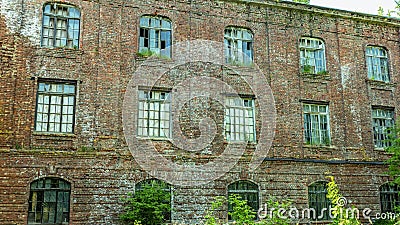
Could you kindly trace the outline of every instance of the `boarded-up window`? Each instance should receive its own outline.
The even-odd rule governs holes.
[[[232,64],[245,65],[251,65],[253,62],[253,34],[249,29],[236,27],[226,27],[224,36],[225,52],[225,57],[226,63]]]
[[[58,178],[42,178],[31,183],[30,188],[29,204],[28,215],[28,224],[69,224],[70,192],[70,185],[68,182]]]
[[[368,72],[368,78],[372,80],[374,80],[388,82],[390,81],[388,69],[388,59],[387,52],[384,48],[380,47],[372,46],[368,46],[366,49],[366,56]]]
[[[61,82],[43,81],[39,81],[38,86],[37,96],[36,117],[35,130],[40,132],[63,133],[73,133],[75,108],[76,82]]]
[[[80,17],[80,11],[76,8],[72,6],[56,3],[46,3],[43,9],[42,36],[42,46],[57,47],[79,48]]]
[[[170,105],[170,93],[165,91],[155,91],[139,90],[139,95],[138,118],[138,136],[149,137],[163,137],[167,138],[170,137],[170,116],[171,112]]]
[[[242,98],[238,97],[236,98],[226,98],[225,119],[225,136],[228,141],[243,141],[256,142],[255,127],[254,101],[254,100],[250,98]]]
[[[160,17],[142,16],[140,19],[139,45],[139,52],[144,53],[157,54],[162,56],[171,57],[171,51],[170,47],[172,42],[172,31],[171,22],[167,19]]]

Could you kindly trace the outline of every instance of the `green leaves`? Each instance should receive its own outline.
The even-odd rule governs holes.
[[[310,4],[310,0],[293,0],[293,2],[306,4]]]
[[[150,225],[156,225],[163,224],[164,220],[165,214],[170,212],[170,192],[167,191],[165,185],[161,184],[158,182],[152,182],[149,184],[145,184],[141,190],[137,190],[135,194],[129,193],[127,198],[122,199],[126,204],[124,213],[120,215],[120,219],[126,222],[131,225],[137,224]]]

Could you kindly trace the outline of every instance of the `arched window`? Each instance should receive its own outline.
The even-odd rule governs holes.
[[[368,78],[372,80],[374,80],[388,82],[390,81],[388,69],[388,56],[387,52],[383,47],[373,46],[367,46],[366,51],[366,56],[368,72]]]
[[[69,224],[70,192],[71,187],[67,181],[57,178],[42,178],[32,182],[30,186],[29,206],[28,213],[28,224]]]
[[[326,188],[327,182],[325,181],[319,181],[311,184],[308,188],[309,205],[310,213],[310,219],[317,220],[330,220],[329,213],[330,200],[326,197],[327,193],[327,186]]]
[[[300,39],[299,47],[300,49],[300,62],[301,68],[303,73],[316,74],[326,74],[326,67],[325,50],[325,46],[323,41],[319,39],[315,38],[308,37],[304,37]]]
[[[136,184],[135,189],[135,193],[137,193],[143,190],[148,187],[156,187],[161,189],[164,193],[165,194],[169,195],[169,200],[165,201],[164,203],[169,205],[170,210],[163,212],[165,221],[171,221],[171,196],[172,198],[171,191],[171,186],[165,182],[157,179],[146,179],[148,180],[144,180]]]
[[[381,185],[379,189],[380,193],[380,199],[381,211],[382,213],[391,212],[395,212],[395,207],[400,205],[400,197],[399,199],[400,186],[398,185],[393,184],[389,183],[384,183],[386,184]]]
[[[42,38],[41,42],[42,46],[55,47],[65,47],[77,49],[79,48],[79,42],[80,20],[80,12],[77,8],[72,6],[58,3],[48,3],[44,5],[43,11],[42,34]]]
[[[253,212],[258,212],[259,206],[259,190],[258,185],[252,182],[243,180],[241,180],[233,183],[228,186],[228,196],[234,194],[236,194],[240,196],[242,200],[246,200],[248,205],[255,211]],[[232,208],[231,204],[228,204],[228,211],[231,212]],[[229,219],[231,219],[230,216]]]
[[[248,29],[244,28],[230,26],[225,29],[224,35],[225,53],[225,57],[226,63],[232,64],[245,65],[251,65],[253,62],[253,36],[252,32]]]
[[[157,16],[142,16],[140,19],[139,45],[139,53],[145,55],[157,54],[162,56],[171,57],[171,51],[170,47],[172,43],[172,30],[171,21],[165,18]]]

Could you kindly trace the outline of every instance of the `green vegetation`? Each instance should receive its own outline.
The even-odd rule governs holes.
[[[339,193],[339,189],[335,181],[333,176],[329,176],[327,177],[331,180],[330,181],[327,185],[327,198],[331,201],[332,205],[332,211],[333,221],[329,224],[336,225],[361,225],[361,224],[356,217],[347,211],[346,202],[342,202],[345,201],[345,200],[341,194]]]
[[[165,214],[171,210],[169,202],[170,202],[170,193],[165,190],[165,186],[155,181],[154,181],[149,184],[144,185],[141,190],[138,190],[134,193],[129,193],[127,197],[122,199],[125,204],[125,212],[120,215],[120,219],[130,225],[159,225],[165,223]]]
[[[293,0],[293,2],[306,4],[310,4],[310,0]]]
[[[380,6],[378,9],[378,15],[382,16],[395,17],[400,17],[400,0],[396,1],[395,0],[396,6],[394,10],[388,9],[386,13],[384,8]]]
[[[264,218],[259,218],[259,220],[256,220],[258,214],[248,205],[246,200],[242,200],[239,195],[234,194],[229,196],[229,202],[232,207],[232,211],[227,213],[232,217],[232,224],[239,225],[287,225],[291,224],[291,220],[288,217],[282,218],[279,215],[280,212],[276,209],[284,209],[288,211],[292,205],[292,201],[285,201],[281,203],[272,197],[268,197],[267,201],[265,203],[267,209],[274,210],[271,217],[270,211]],[[206,220],[205,225],[217,225],[226,224],[223,220],[216,218],[218,212],[227,201],[225,197],[221,196],[217,196],[211,204],[211,209],[207,213],[205,217]]]

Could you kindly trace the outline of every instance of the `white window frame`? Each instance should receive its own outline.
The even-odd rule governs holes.
[[[366,57],[368,74],[368,78],[372,80],[374,80],[386,82],[390,82],[389,70],[388,65],[388,54],[386,49],[382,47],[374,46],[367,46],[366,49]]]
[[[321,39],[308,37],[304,37],[299,40],[300,55],[300,59],[301,71],[304,73],[311,73],[313,74],[326,73],[326,65],[325,44]]]
[[[373,131],[374,139],[373,137],[375,149],[376,148],[383,148],[388,147],[392,144],[388,141],[389,139],[387,131],[387,130],[393,128],[394,126],[394,110],[392,109],[372,108],[372,121]]]
[[[58,3],[46,3],[43,8],[42,31],[41,42],[41,46],[46,47],[64,47],[78,49],[79,47],[80,25],[80,10],[77,8],[71,5],[62,4]]]
[[[226,63],[236,65],[253,65],[253,34],[250,29],[231,26],[225,28],[224,36],[225,54],[225,59]]]
[[[35,132],[62,133],[73,133],[74,131],[75,112],[76,90],[76,82],[43,81],[39,80],[38,82],[35,123]]]
[[[329,113],[329,109],[328,105],[323,104],[303,103],[303,117],[304,139],[304,143],[311,145],[324,145],[329,146],[331,141],[330,134]]]
[[[166,57],[171,58],[171,54],[172,36],[172,25],[170,20],[166,18],[157,16],[141,16],[140,20],[139,37],[139,53],[146,53],[155,54]]]
[[[170,138],[172,129],[171,128],[171,95],[170,91],[152,90],[138,90],[139,97],[138,106],[138,119],[137,134],[139,137],[160,138]]]
[[[255,102],[253,98],[227,97],[225,100],[226,107],[225,110],[225,118],[224,123],[225,137],[227,141],[234,142],[244,142],[244,141],[253,143],[256,142],[256,125],[255,114]]]

